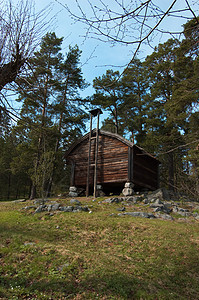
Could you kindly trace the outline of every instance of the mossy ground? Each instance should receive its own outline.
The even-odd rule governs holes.
[[[166,221],[158,219],[150,219],[134,218],[130,216],[119,217],[116,210],[122,204],[98,204],[98,200],[93,203],[91,198],[79,198],[82,204],[93,205],[91,214],[87,212],[71,213],[57,213],[51,216],[47,213],[35,214],[30,211],[23,211],[21,208],[32,203],[0,202],[0,299],[147,299],[199,299],[199,222],[194,220],[187,222],[179,222],[178,218],[173,221]],[[69,204],[69,199],[58,200],[64,204]],[[109,215],[116,212],[115,216]]]

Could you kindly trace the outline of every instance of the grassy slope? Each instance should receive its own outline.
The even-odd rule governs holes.
[[[94,205],[91,214],[85,212],[75,213],[58,213],[51,217],[44,213],[35,215],[18,210],[28,204],[20,203],[0,203],[0,299],[199,299],[199,225],[197,221],[186,222],[154,220],[150,219],[133,218],[129,216],[121,217],[117,216],[109,217],[110,213],[116,212],[117,204],[100,204],[83,199],[85,203]]]

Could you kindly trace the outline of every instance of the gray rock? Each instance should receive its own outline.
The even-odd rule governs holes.
[[[199,215],[198,215],[194,218],[197,220],[199,220]]]
[[[155,218],[154,214],[150,213],[142,212],[127,212],[118,214],[120,216],[124,215],[128,215],[134,217],[150,218]]]
[[[125,196],[130,196],[134,194],[134,190],[133,189],[129,187],[130,188],[125,187],[122,191],[122,194]]]
[[[125,207],[121,207],[123,208],[117,208],[117,211],[125,211],[126,210]]]
[[[49,213],[52,209],[52,206],[54,205],[49,205],[48,204],[47,209]]]
[[[150,203],[154,203],[156,200],[156,198],[154,198],[148,199],[148,195],[147,198],[149,202]]]
[[[164,206],[163,202],[159,199],[156,199],[150,206],[150,207],[155,208],[156,207],[160,207]]]
[[[111,203],[109,204],[114,203],[118,203],[122,202],[122,200],[124,199],[120,198],[114,197],[116,198],[109,198],[102,201],[102,203]]]
[[[69,197],[78,197],[78,193],[76,192],[69,192]]]
[[[180,207],[174,206],[172,209],[173,212],[182,216],[185,217],[191,216],[193,214],[187,209],[185,209]]]
[[[36,206],[27,206],[23,208],[25,210],[36,209]]]
[[[57,203],[52,205],[52,209],[50,210],[54,211],[59,210],[60,205],[61,204]]]
[[[187,209],[182,208],[178,208],[178,211],[181,212],[189,212],[189,210]]]
[[[79,205],[81,205],[81,202],[79,200],[75,199],[71,199],[70,202],[70,204]]]
[[[155,207],[153,211],[156,212],[161,212],[162,211],[162,207],[156,207],[156,209]]]
[[[105,193],[101,190],[97,190],[96,192],[96,196],[99,197],[104,197],[105,195]]]
[[[47,206],[45,205],[41,205],[38,207],[37,208],[34,213],[41,213],[39,212],[47,211]]]
[[[67,206],[65,207],[60,207],[59,210],[65,212],[72,212],[74,208],[73,206]]]
[[[161,200],[168,200],[166,201],[170,200],[169,192],[164,188],[161,188],[153,192],[147,196],[148,200],[150,201],[155,198],[155,199],[159,198]]]
[[[48,212],[53,211],[59,210],[60,204],[58,203],[54,203],[56,204],[51,204],[47,206],[47,208]]]
[[[33,242],[32,242],[26,242],[25,241],[24,246],[33,246],[37,244]]]
[[[158,204],[160,205],[156,204],[158,205],[151,205],[150,207],[154,208],[154,210],[152,211],[157,212],[163,212],[167,214],[169,214],[172,210],[167,206],[163,204]]]
[[[178,212],[178,207],[176,206],[175,205],[172,209],[173,212],[176,213]]]
[[[36,201],[35,199],[33,203],[36,205],[45,205],[43,204],[47,202],[50,200],[44,199],[36,199]]]
[[[173,217],[171,215],[167,214],[162,214],[158,213],[154,215],[158,218],[160,218],[166,220],[173,220]]]
[[[85,212],[89,212],[89,208],[86,206],[75,206],[73,210],[74,213],[84,211]]]
[[[133,188],[134,186],[135,185],[131,182],[126,182],[125,184],[125,188]]]
[[[139,199],[139,196],[130,196],[132,197],[128,197],[126,200],[127,202],[131,202],[135,204],[139,201],[140,197]]]
[[[145,204],[149,204],[150,202],[147,198],[143,200],[144,205]]]
[[[69,186],[69,192],[77,192],[77,188],[75,186],[71,186],[70,188]]]
[[[76,206],[75,209],[79,211],[83,211],[88,212],[89,210],[87,206]]]
[[[102,190],[102,185],[98,185],[100,184],[96,185],[96,189],[98,190]]]
[[[12,201],[13,203],[17,203],[24,202],[27,200],[25,199],[20,199]]]
[[[184,217],[188,217],[192,215],[192,213],[190,212],[183,211],[179,211],[176,213]]]

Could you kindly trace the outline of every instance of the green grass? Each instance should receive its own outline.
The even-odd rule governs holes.
[[[46,213],[33,215],[32,212],[19,210],[28,203],[16,203],[8,202],[0,203],[0,299],[199,299],[199,227],[198,221],[182,222],[176,221],[165,221],[157,219],[148,219],[134,218],[130,216],[119,217],[116,210],[122,204],[100,204],[84,198],[79,200],[86,204],[93,205],[91,214],[85,212],[75,213],[58,213],[51,217]],[[68,200],[63,200],[63,203],[68,203]],[[109,215],[116,212],[115,216]]]

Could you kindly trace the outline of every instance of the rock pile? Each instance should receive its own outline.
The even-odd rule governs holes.
[[[55,201],[41,200],[35,200],[34,203],[36,205],[32,206],[27,206],[23,209],[26,210],[33,209],[35,210],[34,213],[48,212],[52,213],[56,211],[65,212],[79,212],[83,211],[86,212],[90,212],[90,210],[88,206],[82,206],[80,201],[79,201],[76,199],[71,199],[69,203],[73,205],[67,206],[63,206]]]
[[[177,217],[179,219],[185,219],[192,216],[192,219],[199,220],[199,204],[193,201],[179,202],[165,189],[159,189],[155,191],[147,193],[139,194],[138,193],[134,195],[125,197],[114,197],[108,198],[102,201],[97,201],[97,199],[93,199],[93,201],[101,205],[106,204],[121,204],[121,207],[116,208],[119,213],[112,213],[111,216],[128,216],[146,218],[150,219],[159,218],[166,220],[172,220]],[[32,209],[34,210],[34,214],[42,212],[47,212],[52,215],[56,212],[93,212],[89,209],[93,206],[91,205],[87,205],[83,206],[79,200],[73,198],[70,201],[70,205],[65,206],[55,201],[43,200],[35,200],[33,206],[27,206],[23,209],[27,210]],[[133,211],[136,209],[138,211]]]
[[[199,206],[195,202],[191,202],[187,201],[185,205],[190,207],[190,209],[180,207],[181,203],[174,201],[173,196],[169,194],[169,192],[165,189],[159,189],[153,192],[126,197],[115,197],[106,199],[99,203],[106,203],[110,204],[115,203],[120,203],[124,206],[129,206],[133,207],[133,205],[138,204],[142,207],[153,211],[151,212],[134,211],[132,212],[125,212],[125,207],[120,208],[116,209],[121,212],[117,216],[122,216],[129,215],[134,217],[153,218],[159,218],[167,220],[173,220],[172,213],[177,214],[183,217],[192,217],[199,221],[199,213],[193,210],[199,210]],[[110,214],[113,215],[115,214]]]

